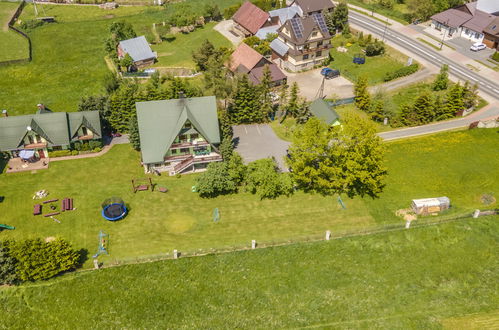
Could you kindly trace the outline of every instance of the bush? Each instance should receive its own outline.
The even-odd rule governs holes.
[[[10,250],[10,246],[12,242],[8,241],[0,242],[0,285],[6,284],[9,285],[14,284],[18,279],[16,270],[17,260],[11,255]]]
[[[60,157],[68,156],[72,155],[72,154],[71,150],[54,150],[56,151],[52,151],[48,152],[48,154],[49,158],[53,158]]]
[[[197,190],[201,197],[215,197],[221,195],[232,193],[236,191],[236,185],[230,176],[228,172],[226,164],[223,162],[215,162],[209,164],[206,172],[202,173],[197,179]]]
[[[281,195],[288,195],[292,193],[293,187],[292,181],[289,175],[280,173],[275,160],[269,158],[265,159],[262,159],[249,163],[247,167],[246,184],[247,182],[247,190],[258,195],[261,199],[268,198],[270,199],[275,198]]]
[[[102,146],[102,141],[98,140],[91,140],[88,142],[89,148],[90,149],[101,148]]]
[[[10,254],[17,260],[16,269],[17,274],[20,280],[25,281],[45,280],[55,276],[66,271],[75,269],[79,263],[80,254],[74,250],[69,243],[59,238],[49,242],[42,241],[41,239],[29,239],[11,244]]]
[[[499,62],[499,53],[497,50],[491,57],[492,59],[498,62]]]
[[[103,148],[97,147],[93,149],[93,152],[100,152],[102,149]]]
[[[379,41],[375,41],[375,42],[368,43],[366,47],[366,56],[375,56],[380,55],[385,53],[385,48],[384,43]]]
[[[419,70],[419,66],[416,62],[415,64],[409,65],[392,72],[388,72],[383,78],[385,82],[393,80],[397,78],[407,76],[414,73]]]
[[[72,156],[75,156],[79,154],[79,151],[77,150],[72,150],[71,153]]]
[[[20,27],[24,30],[31,30],[41,26],[45,24],[46,23],[42,20],[38,20],[34,19],[35,20],[30,20],[24,21],[20,23]]]

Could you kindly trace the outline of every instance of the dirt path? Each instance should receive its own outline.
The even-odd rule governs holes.
[[[3,32],[7,32],[9,29],[8,23],[15,13],[17,9],[17,8],[14,9],[6,12],[5,16],[8,17],[8,18],[5,23],[5,24],[2,25],[2,30]]]

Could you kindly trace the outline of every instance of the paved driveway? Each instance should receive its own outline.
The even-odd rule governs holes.
[[[242,42],[242,38],[231,32],[233,25],[234,24],[232,20],[226,20],[219,22],[214,28],[214,30],[218,31],[220,33],[230,41],[231,41],[233,45],[237,46],[238,44]]]
[[[308,100],[311,101],[315,100],[322,82],[323,77],[320,73],[321,68],[300,73],[291,73],[283,71],[288,78],[288,84],[291,86],[293,82],[297,82],[300,89],[300,94]],[[341,76],[340,77],[328,80],[325,79],[324,94],[327,98],[331,98],[332,96],[336,96],[340,98],[345,98],[353,96],[353,83]]]
[[[236,150],[242,157],[246,164],[259,159],[274,157],[282,171],[288,171],[284,161],[290,143],[282,140],[278,138],[270,126],[265,124],[254,124],[250,125],[239,125],[233,127]]]

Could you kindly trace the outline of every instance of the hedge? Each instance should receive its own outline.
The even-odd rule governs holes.
[[[54,158],[59,157],[70,156],[72,155],[72,151],[70,150],[57,150],[53,151],[50,151],[48,154],[49,158]]]
[[[410,75],[418,71],[419,67],[419,66],[416,62],[415,64],[409,65],[392,72],[388,72],[384,77],[384,82],[389,81],[402,77]]]
[[[491,58],[496,61],[499,62],[499,52],[496,51],[492,56]]]

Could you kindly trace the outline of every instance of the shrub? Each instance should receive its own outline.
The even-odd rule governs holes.
[[[228,172],[226,164],[223,162],[215,162],[209,164],[206,172],[202,173],[197,179],[197,189],[201,197],[215,197],[221,195],[232,193],[236,191],[236,185],[230,176]]]
[[[395,79],[401,77],[407,76],[418,71],[419,67],[420,66],[417,63],[410,65],[399,69],[395,71],[386,73],[384,77],[384,81],[390,81]]]
[[[103,148],[97,147],[93,149],[93,152],[100,152],[102,149]]]
[[[258,195],[261,199],[268,198],[270,199],[275,198],[281,195],[288,195],[292,193],[293,185],[289,175],[280,173],[275,160],[268,158],[266,159],[262,159],[249,163],[247,167],[246,184],[247,182],[247,190]]]
[[[15,283],[18,279],[16,270],[17,260],[11,255],[10,250],[10,246],[12,242],[8,241],[0,242],[0,285],[6,284],[10,285]]]
[[[497,50],[491,57],[492,59],[498,62],[499,62],[499,53]]]
[[[20,27],[24,30],[31,30],[41,26],[45,24],[46,23],[42,20],[38,20],[34,19],[35,20],[30,20],[24,21],[20,23]]]
[[[90,149],[101,148],[102,146],[102,141],[98,140],[91,140],[88,142],[89,148]]]
[[[79,151],[77,150],[72,150],[71,153],[72,156],[75,156],[79,154]]]
[[[55,276],[66,271],[75,269],[79,263],[80,254],[74,250],[69,243],[59,238],[49,242],[42,241],[41,239],[29,239],[20,242],[16,242],[11,245],[11,255],[17,260],[16,271],[20,280],[25,281],[45,280]]]
[[[367,44],[366,49],[366,56],[375,56],[380,55],[385,53],[385,48],[384,43],[376,40],[377,41],[372,42]]]
[[[70,156],[72,154],[71,150],[56,150],[54,151],[50,151],[48,154],[49,158],[54,158],[59,157]]]

